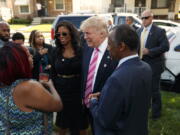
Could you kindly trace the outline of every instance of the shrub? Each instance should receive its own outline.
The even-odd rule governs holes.
[[[9,23],[12,24],[30,24],[31,23],[31,19],[27,19],[17,18],[12,18]]]

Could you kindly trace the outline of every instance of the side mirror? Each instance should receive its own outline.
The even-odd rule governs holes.
[[[177,52],[180,52],[180,45],[178,45],[173,49]]]

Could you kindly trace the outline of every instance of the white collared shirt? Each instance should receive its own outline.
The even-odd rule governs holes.
[[[146,45],[146,42],[150,31],[152,26],[152,22],[148,27],[144,27],[144,29],[142,30],[146,29],[147,31],[147,33],[144,38],[144,45]],[[145,49],[145,46],[144,47]],[[142,32],[143,32],[143,31],[142,31]]]
[[[132,55],[122,58],[119,62],[117,68],[123,63],[128,60],[133,58],[138,57],[138,54],[134,54],[136,55]]]
[[[96,65],[95,71],[93,79],[92,91],[94,89],[94,85],[96,77],[100,63],[105,52],[107,48],[108,44],[108,39],[106,38],[101,44],[98,48],[99,49],[98,54],[98,59]],[[91,61],[94,55],[94,51],[91,57]]]

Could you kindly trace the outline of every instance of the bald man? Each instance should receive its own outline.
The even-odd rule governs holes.
[[[8,42],[10,38],[10,28],[8,23],[4,22],[0,22],[0,48],[4,46],[4,43]]]
[[[142,25],[143,27],[139,29],[138,30],[137,32],[141,41],[140,55],[143,61],[147,62],[150,66],[152,70],[153,73],[152,78],[152,96],[151,100],[152,104],[152,118],[155,119],[159,118],[161,115],[162,105],[161,100],[160,87],[160,78],[161,74],[164,70],[164,53],[169,50],[169,44],[168,39],[167,39],[165,30],[158,27],[152,23],[153,17],[153,13],[149,10],[145,10],[142,14],[141,19],[142,17]]]

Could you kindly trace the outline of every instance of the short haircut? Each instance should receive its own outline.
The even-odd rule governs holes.
[[[0,50],[0,83],[4,84],[5,85],[9,85],[13,82],[19,79],[25,79],[31,78],[32,73],[31,71],[31,67],[29,62],[27,53],[24,47],[18,45],[12,42],[7,42]]]
[[[8,23],[4,21],[0,21],[0,27],[1,25],[5,25],[9,26],[9,24]]]
[[[116,46],[117,44],[117,46],[121,44],[121,43],[125,43],[125,45],[127,45],[129,49],[133,51],[136,50],[136,52],[139,47],[139,42],[140,44],[139,38],[137,34],[130,26],[126,24],[121,24],[123,25],[119,25],[113,28],[114,36],[112,39],[115,43]]]
[[[23,40],[24,42],[25,38],[24,35],[22,33],[18,32],[17,32],[13,34],[12,39],[13,41],[18,40]]]
[[[98,16],[93,16],[89,18],[82,22],[81,26],[80,27],[80,28],[82,31],[89,27],[93,27],[94,28],[98,31],[102,32],[107,35],[108,33],[107,23],[106,22],[108,21],[104,20],[106,19]]]

